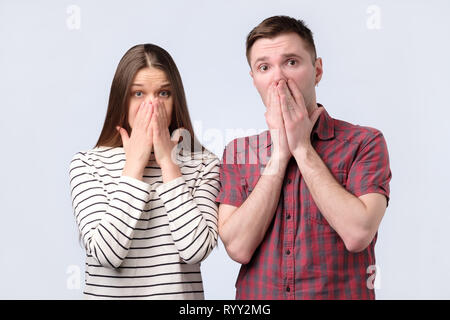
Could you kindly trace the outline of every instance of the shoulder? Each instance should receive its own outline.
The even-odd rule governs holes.
[[[97,147],[89,150],[80,151],[73,155],[70,165],[71,170],[75,167],[83,166],[87,168],[94,168],[103,165],[115,165],[125,161],[125,154],[122,147],[111,148],[113,147]]]
[[[270,134],[268,129],[260,133],[248,136],[240,137],[236,138],[229,142],[225,148],[225,152],[229,152],[244,153],[250,149],[256,150],[260,148],[265,147],[270,144]]]
[[[210,170],[216,166],[220,166],[220,159],[212,152],[205,148],[205,149],[201,151],[197,151],[187,155],[179,156],[177,157],[180,162],[182,167],[185,167],[202,171],[205,170]]]
[[[372,141],[377,141],[384,142],[384,136],[380,130],[372,127],[359,125],[350,123],[342,120],[333,119],[334,123],[334,127],[335,137],[339,140],[344,140],[352,144],[361,145],[366,145]]]

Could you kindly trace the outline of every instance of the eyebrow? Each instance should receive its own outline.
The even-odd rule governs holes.
[[[159,89],[163,88],[170,87],[170,83],[168,82],[164,83],[159,87]],[[144,85],[140,83],[134,83],[130,86],[134,86],[143,87]]]
[[[286,58],[291,57],[295,57],[299,59],[303,59],[302,56],[299,55],[294,53],[289,53],[287,54],[283,54],[283,57]]]
[[[283,58],[294,57],[298,58],[299,59],[303,59],[300,55],[293,53],[287,53],[282,55]],[[259,57],[253,64],[254,67],[258,62],[266,60],[270,57],[266,56],[262,56],[264,57]]]
[[[258,60],[257,58],[253,64],[253,66],[256,66],[257,63],[261,61],[267,60],[269,58],[266,56],[262,56],[264,57],[259,57]]]

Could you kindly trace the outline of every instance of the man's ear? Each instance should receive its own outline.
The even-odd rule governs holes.
[[[323,73],[323,67],[322,60],[319,56],[319,58],[317,58],[314,65],[315,67],[315,85],[317,85],[320,81],[322,77]]]
[[[255,84],[252,69],[251,71],[250,69],[249,74],[251,77],[253,81],[253,85],[255,86]]]

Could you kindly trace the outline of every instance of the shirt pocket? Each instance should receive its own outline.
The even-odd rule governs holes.
[[[241,184],[243,188],[246,197],[248,197],[254,189],[259,180],[259,179],[261,175],[260,171],[264,168],[259,166],[254,165],[256,166],[251,166],[246,173],[244,177],[241,178]]]
[[[308,189],[306,200],[311,204],[309,208],[305,208],[307,212],[305,212],[308,219],[313,223],[319,224],[331,227],[326,219],[322,214],[313,199],[311,194]],[[342,169],[332,169],[330,171],[338,183],[344,188],[346,188],[348,172]],[[302,184],[305,183],[302,178]]]

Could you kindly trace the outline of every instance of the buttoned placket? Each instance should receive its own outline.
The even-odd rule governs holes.
[[[295,299],[295,253],[294,249],[295,237],[295,224],[296,220],[295,207],[297,203],[295,196],[296,192],[295,191],[294,180],[295,172],[299,170],[296,169],[296,163],[291,161],[288,166],[286,172],[284,184],[283,183],[284,211],[285,235],[283,245],[283,259],[285,262],[285,273],[283,279],[285,279],[285,288],[284,288],[286,299]]]

